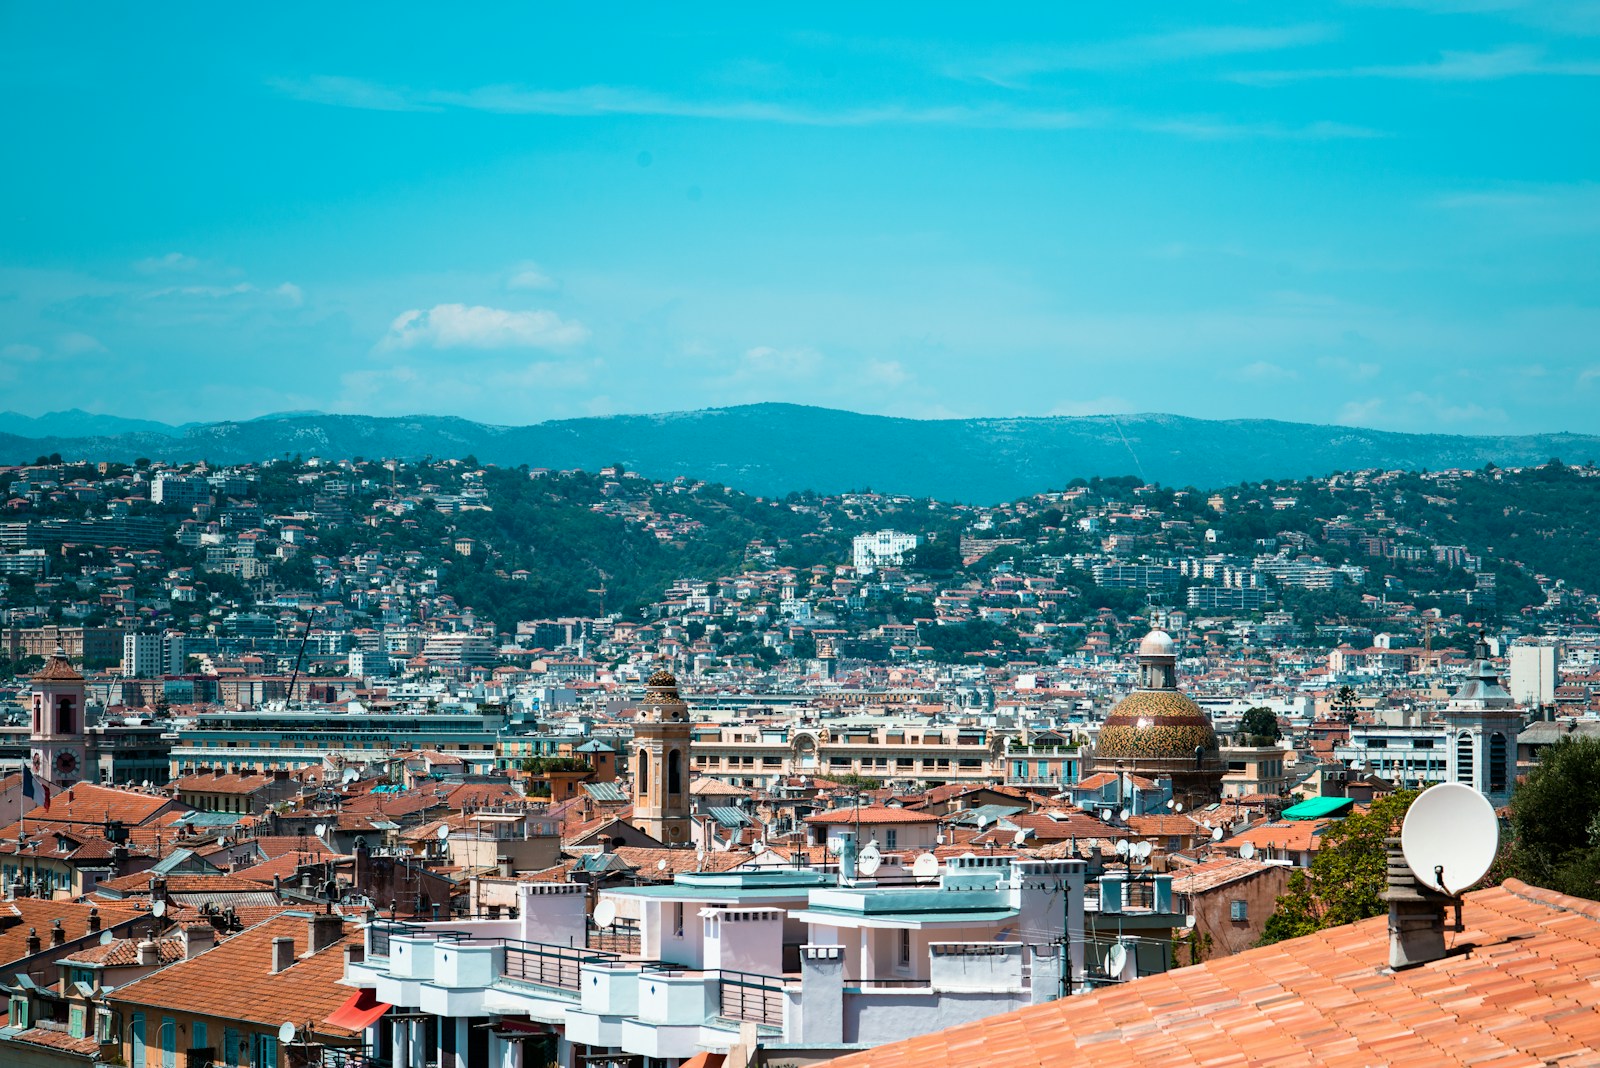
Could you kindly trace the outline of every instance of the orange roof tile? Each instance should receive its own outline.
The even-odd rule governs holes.
[[[1465,931],[1453,936],[1454,953],[1429,964],[1387,973],[1388,917],[1380,917],[1074,997],[1000,1015],[849,1055],[831,1062],[837,1068],[920,1068],[1072,1066],[1216,1065],[1449,1066],[1593,1063],[1600,1041],[1600,1014],[1593,1005],[1591,976],[1600,957],[1600,905],[1510,881],[1466,896]]]

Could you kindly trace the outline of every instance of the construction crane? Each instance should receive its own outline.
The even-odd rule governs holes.
[[[601,569],[595,568],[600,578],[600,585],[596,588],[592,588],[585,591],[598,596],[600,609],[599,613],[602,618],[606,615],[605,600],[608,591],[606,584],[610,576]]]

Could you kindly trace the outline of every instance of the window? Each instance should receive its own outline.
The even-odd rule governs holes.
[[[1457,760],[1456,781],[1470,785],[1474,782],[1474,751],[1472,734],[1463,731],[1457,738]]]
[[[1246,921],[1248,918],[1247,903],[1244,899],[1235,899],[1230,902],[1230,918],[1234,921]]]
[[[667,785],[669,795],[682,794],[682,759],[681,752],[677,749],[673,749],[668,752],[667,773],[668,781]]]
[[[897,829],[891,828],[885,830],[885,842],[886,848],[892,850],[897,848],[897,843],[898,833]]]
[[[899,932],[899,963],[901,967],[909,967],[911,960],[911,930],[902,928]]]
[[[1489,748],[1488,786],[1491,792],[1503,791],[1507,785],[1507,744],[1505,736],[1498,731],[1490,735]]]
[[[684,902],[674,902],[674,926],[675,934],[679,937],[684,936],[684,927],[685,909]]]

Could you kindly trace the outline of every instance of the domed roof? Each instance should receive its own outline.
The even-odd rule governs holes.
[[[1139,657],[1176,657],[1176,647],[1173,638],[1165,631],[1158,629],[1152,629],[1142,640],[1139,647]]]
[[[32,676],[33,681],[44,682],[84,682],[83,676],[73,667],[64,650],[58,646],[54,653],[46,662],[39,672]]]
[[[1193,700],[1177,690],[1142,690],[1134,690],[1112,709],[1101,728],[1096,745],[1096,760],[1119,759],[1137,761],[1156,759],[1192,759],[1197,748],[1213,754],[1219,750],[1218,740],[1209,717]]]

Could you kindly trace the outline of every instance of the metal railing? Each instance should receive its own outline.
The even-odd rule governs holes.
[[[478,940],[504,945],[504,962],[499,973],[505,978],[542,986],[576,992],[581,986],[580,966],[590,961],[615,959],[616,954],[596,950],[527,942],[514,939]]]
[[[919,978],[892,978],[858,979],[845,978],[844,983],[846,989],[864,990],[871,989],[904,989],[927,988],[931,987],[931,980]]]
[[[600,927],[591,920],[587,925],[586,944],[589,949],[624,955],[637,956],[641,951],[641,940],[639,927],[635,921],[619,920],[609,927]]]
[[[783,1027],[783,1001],[784,981],[777,977],[724,970],[719,973],[719,1015],[727,1019],[778,1028]]]

